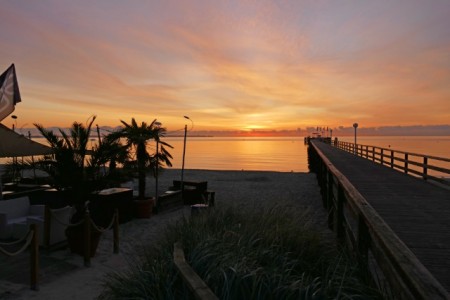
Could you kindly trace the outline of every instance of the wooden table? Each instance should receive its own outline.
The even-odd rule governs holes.
[[[132,219],[133,215],[133,190],[128,188],[110,188],[94,193],[93,198],[90,204],[90,208],[92,216],[97,225],[105,227],[109,225],[111,222],[115,209],[118,209],[119,213],[119,223],[123,223],[128,221]]]

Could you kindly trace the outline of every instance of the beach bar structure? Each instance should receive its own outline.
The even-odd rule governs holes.
[[[31,140],[20,134],[19,134],[3,125],[4,124],[0,124],[0,158],[13,157],[19,157],[39,155],[51,154],[53,150],[49,147]],[[0,178],[0,199],[2,199],[3,192],[2,187],[1,176]]]

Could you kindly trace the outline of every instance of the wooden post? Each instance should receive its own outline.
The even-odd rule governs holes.
[[[30,224],[30,230],[34,231],[33,232],[33,235],[32,240],[30,246],[30,288],[33,290],[38,291],[39,289],[38,281],[39,275],[39,248],[38,233],[37,224]]]
[[[321,164],[320,173],[320,188],[322,199],[326,199],[327,187],[326,189],[327,182],[326,171],[326,167],[322,160],[321,159],[320,166]]]
[[[327,177],[327,197],[325,202],[324,200],[324,207],[328,209],[332,204],[333,198],[333,177],[332,173],[328,170]]]
[[[91,240],[90,235],[91,237],[90,230],[90,217],[88,209],[85,213],[84,222],[84,263],[85,267],[90,267],[90,241]]]
[[[380,157],[381,163],[381,165],[384,165],[384,149],[381,149]]]
[[[119,253],[119,213],[117,208],[116,207],[114,218],[115,218],[114,222],[113,231],[113,244],[114,252],[115,254]]]
[[[342,185],[338,185],[338,194],[336,206],[335,221],[335,227],[337,238],[339,243],[343,241],[344,235],[344,213],[343,209],[344,205],[345,197],[344,191]]]
[[[394,152],[395,151],[391,150],[391,168],[394,168]]]
[[[51,213],[50,209],[48,205],[45,205],[44,220],[44,233],[43,231],[44,237],[43,235],[44,241],[44,245],[48,250],[48,248],[50,245],[50,240],[51,222]]]
[[[407,174],[408,172],[408,155],[409,154],[405,153],[405,158],[404,169],[404,173]]]
[[[206,284],[202,279],[187,263],[185,259],[181,245],[178,241],[174,246],[173,256],[174,264],[179,273],[179,274],[183,281],[187,286],[192,293],[194,299],[203,300],[217,300],[219,299]]]
[[[320,194],[322,197],[323,200],[325,195],[324,186],[325,185],[324,181],[325,181],[323,173],[325,172],[323,170],[325,167],[322,160],[321,160],[319,156],[317,160],[318,160],[319,166],[317,169],[317,170],[319,173],[317,174],[318,178],[319,185],[320,189]]]
[[[428,157],[424,157],[423,160],[423,179],[426,180],[427,180],[427,173],[428,165],[427,167],[428,163]]]
[[[328,212],[328,221],[327,219],[328,224],[328,228],[332,229],[333,228],[334,218],[334,201],[333,201],[335,198],[333,194],[333,176],[331,172],[329,172],[328,175],[328,198],[326,199],[325,206]]]
[[[368,252],[370,240],[368,228],[363,219],[361,215],[360,215],[358,219],[358,239],[357,241],[358,251],[361,267],[365,270],[367,270],[368,266]]]
[[[323,187],[321,187],[321,190],[323,190],[322,197],[322,205],[325,207],[327,207],[327,203],[329,198],[329,174],[328,170],[325,165],[324,163],[323,166]]]

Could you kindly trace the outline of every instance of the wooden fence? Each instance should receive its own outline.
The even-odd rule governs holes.
[[[174,250],[173,255],[174,259],[174,263],[179,272],[181,277],[186,284],[196,300],[218,300],[218,298],[200,277],[189,265],[185,260],[184,253],[180,242],[174,243]]]
[[[354,154],[400,171],[414,176],[423,178],[425,180],[431,180],[450,186],[450,180],[443,179],[446,177],[450,177],[450,169],[437,164],[450,166],[450,158],[445,158],[420,154],[395,150],[391,149],[374,146],[350,143],[350,142],[337,141],[331,144],[338,148]]]
[[[323,198],[324,206],[329,211],[328,224],[336,233],[338,242],[346,246],[356,254],[363,269],[368,271],[375,270],[383,275],[396,299],[450,299],[449,295],[439,282],[435,279],[410,250],[398,237],[342,173],[340,173],[321,151],[311,142],[308,154],[312,169],[317,175]],[[341,146],[349,146],[345,144]]]

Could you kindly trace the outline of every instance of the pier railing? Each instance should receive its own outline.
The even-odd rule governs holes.
[[[374,146],[350,143],[350,142],[336,141],[331,144],[340,149],[357,155],[364,158],[369,159],[375,162],[414,176],[423,178],[425,180],[431,180],[446,185],[450,186],[450,180],[448,179],[450,176],[450,158],[445,158],[408,152]],[[441,167],[448,164],[449,168]]]
[[[371,273],[382,273],[379,277],[385,278],[391,291],[396,299],[450,299],[450,295],[384,221],[352,184],[348,180],[328,159],[315,145],[316,142],[311,142],[308,153],[311,169],[316,173],[321,190],[324,205],[328,212],[328,224],[336,233],[339,244],[347,246],[359,259],[361,268]]]

